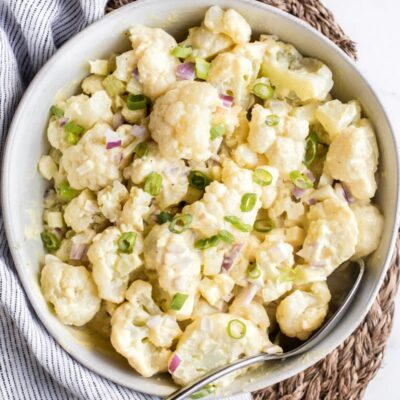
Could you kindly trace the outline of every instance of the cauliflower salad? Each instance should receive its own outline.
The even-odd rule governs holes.
[[[319,60],[302,56],[296,48],[269,34],[251,42],[251,27],[236,10],[216,7],[209,8],[201,25],[191,28],[186,39],[179,43],[163,29],[134,25],[127,31],[131,50],[89,62],[90,73],[81,83],[81,93],[53,104],[47,129],[50,151],[39,160],[38,170],[50,183],[44,197],[42,240],[47,253],[40,279],[43,294],[62,323],[82,328],[95,318],[102,321],[112,346],[144,377],[167,371],[178,385],[185,385],[212,369],[245,356],[282,351],[275,339],[279,334],[305,341],[326,319],[331,296],[326,279],[342,262],[367,256],[378,247],[383,226],[383,216],[371,201],[377,188],[378,149],[373,126],[362,114],[359,102],[353,100],[346,103],[332,97],[333,78],[329,67]],[[226,385],[234,378],[229,375],[218,384]],[[202,391],[209,394],[216,387],[210,386]]]

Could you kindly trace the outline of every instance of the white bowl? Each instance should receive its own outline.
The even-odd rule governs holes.
[[[37,171],[37,162],[48,146],[44,134],[50,107],[62,87],[63,95],[70,95],[78,88],[78,84],[87,74],[87,60],[101,58],[117,50],[127,49],[129,44],[122,32],[135,22],[164,28],[177,38],[183,38],[187,28],[199,24],[208,6],[215,5],[235,8],[249,21],[255,35],[268,32],[278,35],[282,40],[292,43],[303,53],[323,60],[333,70],[335,83],[334,94],[342,100],[355,99],[360,101],[367,116],[372,120],[376,130],[380,151],[379,191],[376,199],[385,216],[385,228],[379,249],[369,259],[367,273],[356,298],[346,315],[331,333],[313,350],[303,356],[273,365],[268,371],[259,370],[235,381],[231,388],[232,392],[257,390],[292,376],[321,359],[349,336],[362,320],[371,305],[385,275],[394,244],[397,229],[399,173],[397,147],[391,127],[385,112],[376,94],[351,60],[337,47],[322,35],[300,20],[269,6],[250,0],[147,0],[136,2],[112,13],[83,31],[62,47],[40,71],[27,90],[14,117],[9,133],[3,167],[2,198],[6,231],[15,264],[25,290],[36,312],[48,330],[67,352],[87,367],[108,379],[136,390],[161,396],[170,393],[174,387],[170,379],[166,377],[145,379],[137,374],[124,362],[94,348],[85,345],[75,332],[61,324],[51,312],[40,292],[38,278],[43,252],[39,235],[43,194],[46,184]]]

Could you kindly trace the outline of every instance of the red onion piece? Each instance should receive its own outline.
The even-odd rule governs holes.
[[[310,198],[308,201],[308,205],[312,206],[310,205],[315,205],[317,202],[317,200],[313,198]]]
[[[112,126],[115,131],[119,127],[124,124],[124,119],[121,113],[119,112],[117,112],[117,113],[113,115],[112,122]]]
[[[136,67],[132,72],[132,76],[138,81],[140,82],[140,77],[138,67]]]
[[[133,125],[131,129],[131,134],[135,137],[140,139],[144,139],[147,133],[147,129],[145,126],[141,125]]]
[[[294,186],[291,192],[293,196],[294,196],[296,200],[300,200],[304,194],[305,193],[305,189],[297,188],[299,187]]]
[[[314,183],[316,179],[315,178],[311,171],[307,170],[304,173],[305,176],[307,177]]]
[[[120,147],[122,142],[120,141],[122,140],[118,140],[118,141],[111,142],[107,142],[106,147],[106,149],[110,149],[118,147]]]
[[[72,244],[70,251],[69,258],[71,260],[79,261],[83,259],[87,253],[88,247],[86,244]]]
[[[172,374],[174,373],[179,366],[181,362],[181,360],[179,356],[175,353],[174,354],[168,366],[168,371]]]
[[[63,127],[69,122],[70,118],[66,117],[63,117],[59,119],[59,127]]]
[[[234,244],[228,254],[224,255],[224,257],[221,266],[221,271],[229,271],[234,265],[238,260],[241,251],[243,247],[243,244]]]
[[[223,106],[228,108],[232,106],[234,99],[233,97],[228,95],[222,94],[219,96],[222,101]]]
[[[354,203],[355,200],[351,193],[346,186],[342,183],[338,183],[340,182],[336,183],[334,187],[336,192],[337,192],[345,199],[347,203],[351,204]]]
[[[195,78],[195,64],[191,62],[185,62],[187,63],[180,64],[176,69],[176,75],[179,80],[194,80]]]
[[[122,142],[118,134],[115,132],[111,130],[107,130],[105,133],[106,143],[106,149],[111,149],[116,147],[120,147]]]

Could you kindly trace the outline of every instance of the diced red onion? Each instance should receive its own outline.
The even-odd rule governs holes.
[[[194,80],[195,78],[195,64],[191,62],[185,62],[187,63],[180,64],[176,69],[176,75],[179,80]]]
[[[63,238],[63,233],[61,228],[57,227],[55,229],[54,227],[54,232],[60,240]]]
[[[115,158],[114,159],[116,164],[119,165],[121,164],[124,159],[124,156],[122,152],[117,152],[119,153],[115,154]]]
[[[66,117],[61,117],[59,120],[59,127],[63,127],[69,122],[70,118]]]
[[[83,259],[87,253],[88,247],[86,244],[72,244],[69,255],[69,259],[72,260],[79,261]]]
[[[133,125],[131,129],[131,134],[135,137],[140,139],[144,139],[147,134],[147,130],[146,126],[140,125]]]
[[[296,200],[300,200],[304,194],[305,193],[305,189],[297,188],[299,187],[294,186],[291,192],[292,192],[292,194],[295,198]]]
[[[119,112],[117,112],[117,113],[113,115],[112,122],[112,126],[114,130],[118,129],[120,126],[124,124],[124,119],[121,113]]]
[[[106,147],[108,149],[112,149],[118,147],[120,147],[122,142],[120,141],[122,140],[118,140],[118,141],[111,142],[107,142]]]
[[[304,173],[305,176],[307,177],[314,183],[316,179],[315,178],[311,171],[307,170]]]
[[[115,132],[111,130],[107,130],[105,133],[106,143],[106,149],[110,149],[114,148],[119,147],[121,146],[122,142],[118,134]]]
[[[146,325],[150,328],[155,328],[161,325],[162,323],[162,318],[160,315],[157,315],[153,316],[147,320]]]
[[[234,265],[237,261],[239,257],[241,251],[243,247],[243,244],[234,244],[228,254],[224,255],[224,257],[221,266],[221,271],[229,271]]]
[[[335,184],[335,189],[347,202],[347,203],[351,204],[355,202],[354,198],[351,193],[346,187],[343,183],[339,183],[339,182]]]
[[[132,72],[132,76],[138,81],[140,82],[140,77],[138,67],[136,67]]]
[[[174,373],[179,366],[181,362],[181,360],[179,356],[175,353],[174,354],[168,366],[168,371],[172,374]]]
[[[223,106],[228,108],[232,106],[234,99],[233,97],[228,95],[222,94],[219,96],[222,101]]]
[[[313,198],[310,198],[308,201],[308,205],[312,206],[310,205],[315,205],[317,202],[317,200]]]

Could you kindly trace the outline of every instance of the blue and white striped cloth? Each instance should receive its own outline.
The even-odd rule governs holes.
[[[152,399],[151,396],[136,393],[122,386],[116,385],[85,368],[74,360],[55,342],[35,315],[20,284],[6,241],[2,216],[0,211],[0,400],[73,400],[77,399],[98,400]],[[5,140],[13,114],[24,91],[33,77],[50,56],[68,39],[94,21],[103,16],[106,0],[0,0],[0,162],[2,159]],[[235,400],[250,399],[250,395],[236,396]]]

